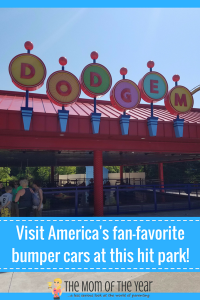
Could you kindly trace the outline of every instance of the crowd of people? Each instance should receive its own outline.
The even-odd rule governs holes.
[[[10,182],[8,186],[4,187],[2,182],[0,182],[0,211],[1,217],[30,217],[32,213],[34,217],[42,217],[43,201],[43,192],[41,188],[41,185],[39,181],[33,181],[30,187],[27,179],[23,178],[19,182],[15,181],[16,182]]]
[[[11,181],[8,185],[4,187],[3,183],[0,181],[0,217],[30,217],[32,216],[37,217],[42,217],[42,212],[44,201],[44,197],[42,187],[43,185],[41,181],[37,180],[30,183],[25,178],[21,178],[21,180],[17,181]],[[64,186],[65,187],[86,186],[84,181],[80,184],[72,184],[69,178]],[[87,197],[90,204],[92,204],[94,200],[94,191],[90,190]],[[90,179],[88,187],[94,187],[94,180]],[[110,186],[110,181],[105,181],[103,186]],[[104,204],[106,198],[104,193]],[[80,193],[79,197],[82,195]]]

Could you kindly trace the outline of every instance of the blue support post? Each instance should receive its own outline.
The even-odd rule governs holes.
[[[129,127],[130,119],[130,115],[124,115],[126,114],[122,115],[121,114],[120,120],[120,124],[122,135],[128,135]]]
[[[173,119],[173,125],[175,133],[176,138],[184,137],[183,136],[183,131],[184,123],[184,119],[180,119],[178,114],[177,117],[174,121]],[[176,80],[177,80],[177,81],[175,81],[175,86],[178,86],[178,82],[180,78],[177,74],[176,76],[175,74],[173,77],[173,80]],[[175,79],[174,77],[177,76],[179,77],[178,79],[177,78]]]
[[[126,110],[124,110],[123,115],[120,116],[120,123],[121,131],[122,135],[128,135],[129,130],[130,116],[131,115],[126,115]],[[125,79],[125,75],[126,73],[127,75],[127,70],[125,67],[125,74],[122,73],[121,72],[123,68],[120,70],[120,74],[124,74],[122,76],[123,80]],[[123,71],[124,73],[124,70]]]
[[[99,129],[100,123],[101,113],[96,113],[96,97],[94,97],[94,113],[91,114],[91,118],[92,128],[93,134],[97,134],[99,133]]]
[[[96,113],[96,97],[94,97],[94,113]]]
[[[21,112],[24,126],[24,130],[27,131],[29,131],[30,127],[31,120],[33,111],[33,108],[29,108],[28,106],[29,96],[29,92],[30,91],[26,90],[26,98],[25,107],[21,107]]]
[[[157,135],[157,131],[158,117],[154,117],[153,114],[153,101],[151,104],[151,118],[150,116],[147,120],[147,123],[150,137],[151,136],[155,136]]]
[[[153,101],[151,104],[151,117],[153,117]]]
[[[178,114],[177,117],[174,121],[173,119],[173,125],[175,133],[176,138],[184,137],[183,136],[183,131],[184,123],[184,119],[180,119]]]
[[[93,134],[97,134],[99,133],[99,129],[100,123],[101,113],[97,113],[95,112],[91,114],[91,119]]]
[[[154,200],[155,210],[157,213],[157,204],[156,193],[156,189],[154,185],[153,188]]]
[[[31,120],[33,111],[33,108],[25,107],[21,107],[21,112],[24,126],[24,130],[27,131],[29,131],[30,127]]]
[[[28,89],[27,91],[26,89],[26,107],[28,107],[29,93]]]
[[[26,103],[25,107],[21,107],[21,112],[24,126],[24,130],[27,131],[29,131],[30,127],[31,120],[33,112],[33,108],[29,108],[28,106],[29,96],[29,92],[30,91],[26,90]],[[27,49],[27,54],[28,52],[30,55],[30,50],[29,48],[28,50],[26,46],[24,47]]]
[[[151,136],[155,136],[157,135],[157,131],[158,117],[150,117],[147,119],[147,123],[150,137]]]
[[[58,110],[58,115],[60,126],[61,132],[65,132],[66,130],[67,123],[69,114],[69,111],[68,110],[64,110],[64,106],[62,109],[63,110]]]

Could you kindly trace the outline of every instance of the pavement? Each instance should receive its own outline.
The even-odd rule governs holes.
[[[118,286],[117,281],[132,281],[132,292],[136,292],[135,283],[137,281],[152,281],[150,292],[200,292],[200,273],[196,272],[152,272],[148,273],[142,272],[119,272],[115,273],[109,272],[110,273],[102,272],[78,272],[80,273],[72,272],[68,273],[62,272],[22,272],[11,272],[9,273],[0,273],[0,293],[7,292],[13,293],[22,292],[49,292],[47,283],[54,280],[54,278],[60,278],[65,281],[77,281],[81,284],[82,281],[102,281],[102,285],[104,286],[105,281],[115,281],[113,292],[118,292]],[[120,217],[200,217],[200,208],[195,210],[171,211],[144,213],[120,215]],[[64,282],[61,287],[65,287]]]
[[[78,281],[81,287],[82,281],[102,281],[103,288],[106,281],[115,281],[114,287],[112,292],[118,292],[118,285],[117,281],[131,281],[132,285],[131,291],[134,293],[140,291],[136,290],[137,281],[142,281],[143,285],[147,282],[152,282],[150,286],[151,290],[145,292],[148,293],[171,293],[176,292],[187,293],[191,292],[195,293],[200,292],[200,273],[195,272],[183,273],[171,272],[160,273],[156,272],[148,273],[137,272],[111,273],[97,272],[99,273],[71,273],[57,272],[51,273],[47,272],[41,273],[20,273],[0,273],[0,293],[16,293],[20,292],[27,293],[44,293],[48,292],[48,282],[53,282],[55,278],[59,278],[63,279],[62,288],[65,287],[64,281]],[[105,292],[104,287],[101,292]]]

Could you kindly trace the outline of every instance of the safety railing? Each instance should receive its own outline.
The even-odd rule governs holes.
[[[200,184],[193,185],[189,184],[184,185],[178,184],[162,184],[160,185],[140,185],[136,186],[130,185],[104,186],[103,191],[103,196],[104,214],[107,215],[131,214],[143,212],[151,212],[190,209],[200,208]],[[44,197],[44,201],[43,216],[89,216],[94,214],[94,193],[93,186],[86,187],[45,188],[43,189]]]

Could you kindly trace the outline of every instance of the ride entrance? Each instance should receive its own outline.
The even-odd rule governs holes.
[[[53,166],[94,166],[94,181],[88,186],[56,187],[44,188],[44,193],[47,200],[43,210],[43,216],[93,215],[100,216],[107,214],[134,213],[144,211],[152,211],[176,209],[189,209],[199,207],[198,185],[182,184],[176,185],[176,174],[174,174],[174,183],[170,185],[164,184],[163,169],[163,163],[199,160],[200,151],[200,110],[193,108],[193,93],[197,91],[190,92],[186,87],[178,85],[181,76],[177,75],[172,76],[175,86],[169,91],[167,81],[163,75],[153,70],[154,62],[150,61],[146,64],[149,70],[137,84],[131,80],[126,78],[128,72],[127,68],[121,68],[120,73],[123,78],[112,86],[112,78],[108,68],[96,62],[99,54],[95,51],[91,53],[92,62],[82,69],[79,81],[74,74],[65,70],[68,61],[64,56],[59,59],[61,69],[51,74],[47,80],[45,95],[33,93],[43,85],[46,77],[46,67],[40,58],[30,53],[33,48],[32,42],[25,42],[26,53],[19,54],[12,59],[9,66],[9,71],[12,82],[24,92],[0,91],[0,166],[19,166],[28,164],[30,166],[51,166],[53,178]],[[136,184],[103,185],[103,166],[121,166],[121,182],[123,182],[123,175],[122,166],[129,166],[137,164],[149,164],[156,162],[159,166],[159,185],[134,185]],[[110,101],[96,100],[110,91]],[[92,99],[86,99],[80,98],[81,90]],[[166,106],[153,105],[163,98]],[[140,104],[141,98],[148,104]]]
[[[29,101],[33,108],[33,115],[29,131],[24,131],[20,108],[25,101],[24,93],[1,91],[0,100],[0,132],[1,138],[0,149],[0,166],[5,167],[9,166],[14,167],[29,166],[52,166],[52,171],[54,166],[94,166],[94,181],[88,186],[81,186],[81,181],[74,185],[67,187],[58,187],[54,185],[43,189],[46,200],[43,211],[43,216],[84,216],[135,213],[146,211],[153,212],[163,210],[169,210],[195,208],[199,208],[199,185],[182,184],[165,184],[163,176],[163,163],[172,162],[193,161],[199,159],[200,147],[199,140],[200,128],[199,124],[200,114],[199,109],[194,109],[185,117],[184,134],[183,138],[177,139],[174,134],[172,116],[161,106],[155,106],[154,112],[159,118],[157,133],[157,137],[150,137],[145,117],[151,112],[149,106],[141,103],[131,114],[129,129],[129,135],[122,136],[119,121],[119,112],[113,108],[110,102],[97,100],[97,110],[103,115],[100,125],[99,134],[93,134],[90,118],[90,114],[93,109],[93,100],[80,99],[69,107],[70,111],[66,133],[61,133],[57,113],[57,107],[47,99],[46,95],[33,94]],[[138,164],[153,164],[159,164],[159,182],[152,183],[126,182],[124,177],[124,184],[113,185],[111,181],[109,186],[103,184],[103,166],[128,166]],[[174,174],[175,183],[178,175]]]

